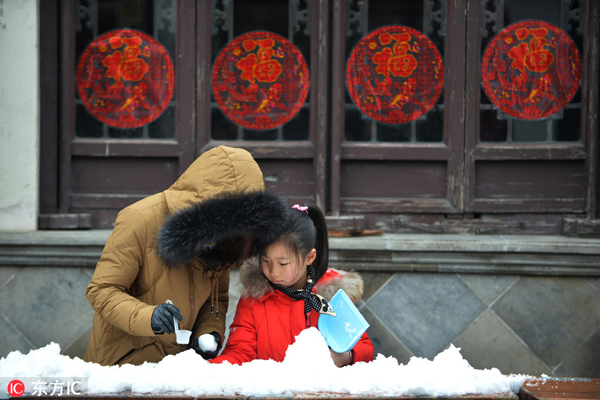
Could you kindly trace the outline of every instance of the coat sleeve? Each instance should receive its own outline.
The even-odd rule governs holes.
[[[202,306],[199,311],[196,320],[192,329],[194,336],[198,337],[204,334],[215,332],[219,333],[223,339],[224,337],[225,325],[229,301],[229,293],[230,269],[228,269],[219,273],[218,278],[218,286],[217,301],[213,304],[211,300],[207,300]]]
[[[369,362],[373,360],[374,347],[368,336],[366,331],[361,338],[356,344],[352,350],[353,364],[357,362]]]
[[[154,335],[151,325],[151,316],[156,306],[149,305],[142,302],[129,294],[128,291],[137,277],[144,262],[147,238],[146,224],[137,211],[124,209],[119,214],[116,220],[114,229],[109,238],[98,263],[93,277],[86,291],[86,296],[92,307],[102,319],[122,330],[134,336],[150,336]]]
[[[221,355],[209,361],[218,364],[227,361],[232,364],[240,364],[257,359],[257,334],[252,311],[252,299],[246,298],[242,298],[238,303],[234,319],[230,327],[228,340],[226,346]]]

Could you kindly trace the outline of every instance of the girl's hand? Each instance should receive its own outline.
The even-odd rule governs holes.
[[[330,349],[329,348],[331,356],[334,362],[337,367],[341,367],[352,364],[352,352],[350,351],[342,353],[337,353]]]

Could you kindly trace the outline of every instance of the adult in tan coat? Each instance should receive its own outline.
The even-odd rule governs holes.
[[[95,311],[92,332],[83,360],[104,365],[151,362],[157,362],[167,355],[175,354],[190,348],[206,356],[198,347],[198,336],[212,333],[218,342],[224,336],[225,320],[228,304],[229,268],[240,264],[279,235],[286,207],[279,198],[264,192],[264,180],[259,166],[246,150],[220,146],[201,155],[169,189],[148,197],[122,210],[117,217],[114,228],[106,244],[86,293],[87,298]],[[159,334],[153,329],[155,308],[170,299],[181,315],[180,329],[192,330],[192,339],[188,345],[177,345],[175,334]]]

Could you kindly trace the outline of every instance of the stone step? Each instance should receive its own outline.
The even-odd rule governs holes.
[[[600,276],[600,239],[557,236],[491,235],[384,234],[379,236],[330,237],[330,262],[332,267],[366,271],[395,271],[482,273],[501,274],[599,276]],[[77,230],[73,231],[44,231],[16,232],[0,231],[0,265],[21,266],[56,266],[95,267],[111,230]]]

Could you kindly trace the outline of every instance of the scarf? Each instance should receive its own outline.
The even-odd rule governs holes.
[[[304,300],[305,324],[306,328],[311,326],[310,319],[311,310],[313,309],[321,314],[327,314],[336,317],[336,314],[333,309],[321,295],[313,293],[312,289],[316,281],[316,271],[312,265],[307,265],[308,276],[307,281],[302,290],[297,290],[293,289],[269,282],[272,287],[277,290],[296,300]]]

